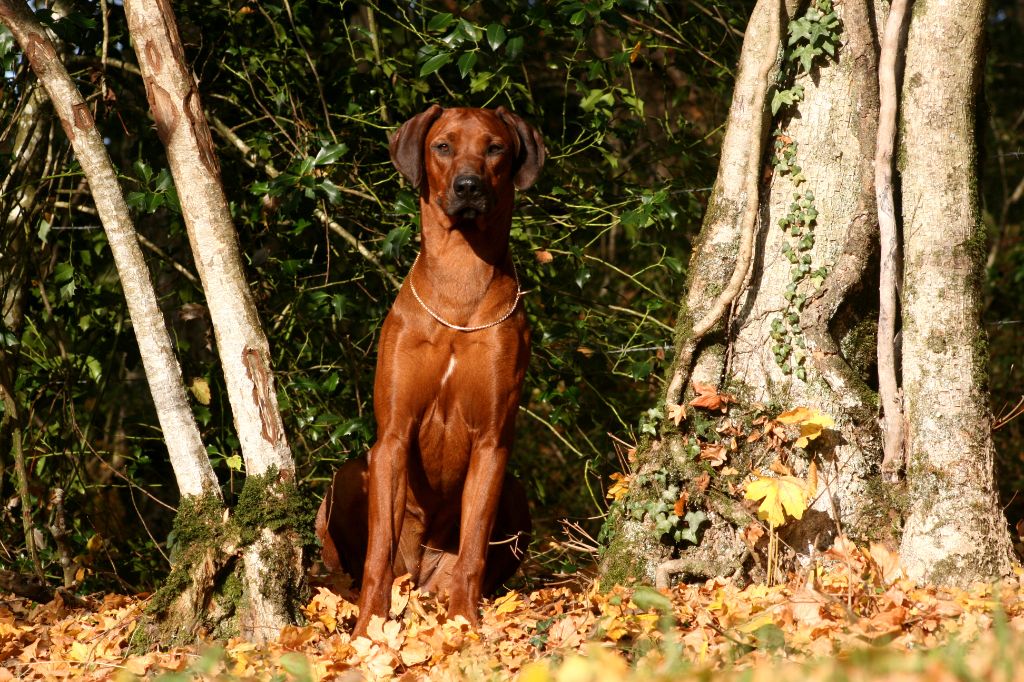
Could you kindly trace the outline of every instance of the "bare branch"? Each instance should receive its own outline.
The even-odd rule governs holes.
[[[875,161],[875,183],[881,251],[879,317],[877,347],[879,394],[883,417],[883,473],[894,479],[904,463],[904,417],[896,366],[896,351],[897,287],[899,267],[899,245],[894,207],[892,179],[893,175],[892,161],[898,104],[897,81],[897,61],[905,28],[908,0],[893,0],[882,38],[879,66],[879,120]]]

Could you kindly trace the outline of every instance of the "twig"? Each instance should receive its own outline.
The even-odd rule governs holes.
[[[333,232],[347,241],[365,259],[377,268],[395,289],[400,288],[401,282],[391,273],[387,270],[371,251],[365,247],[359,239],[349,231],[333,220],[321,208],[314,208],[314,215]],[[208,119],[216,131],[242,153],[244,162],[252,168],[261,167],[264,172],[273,179],[279,176],[280,172],[270,163],[265,163],[256,160],[256,156],[252,149],[222,121],[212,113],[207,112]],[[370,200],[374,198],[360,191],[349,188],[339,187],[341,191]]]
[[[75,565],[73,549],[68,541],[68,535],[64,507],[64,489],[55,487],[51,493],[50,502],[53,508],[54,518],[53,522],[48,528],[57,546],[63,574],[63,587],[72,589],[75,585]]]
[[[545,426],[569,449],[582,459],[586,459],[585,455],[563,436],[558,431],[551,423],[525,406],[520,405],[519,409],[523,411]]]

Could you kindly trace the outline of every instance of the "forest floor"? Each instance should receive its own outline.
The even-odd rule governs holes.
[[[571,682],[694,678],[704,680],[998,680],[1024,679],[1024,571],[999,585],[978,585],[967,591],[916,584],[902,576],[897,557],[880,546],[861,548],[843,540],[783,585],[740,587],[723,578],[661,592],[649,587],[603,589],[596,583],[550,587],[527,593],[513,591],[485,604],[480,627],[473,631],[462,619],[446,620],[443,605],[396,580],[391,620],[373,622],[369,638],[350,638],[355,611],[350,592],[339,595],[320,586],[305,608],[306,624],[286,627],[275,641],[261,646],[238,639],[186,647],[140,646],[146,599],[112,594],[92,599],[92,608],[67,608],[59,598],[44,606],[13,598],[0,599],[0,680],[249,680],[469,679],[480,680],[517,678],[526,682]]]

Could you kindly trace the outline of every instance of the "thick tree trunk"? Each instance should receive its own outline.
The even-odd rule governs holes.
[[[903,123],[901,142],[902,207],[905,243],[903,306],[903,383],[909,428],[908,455],[909,516],[906,523],[901,552],[909,574],[935,582],[960,584],[1007,575],[1011,568],[1011,542],[994,486],[991,416],[987,390],[988,356],[981,320],[983,267],[988,247],[978,205],[975,108],[983,64],[981,51],[986,7],[985,0],[932,0],[915,4],[909,31],[903,91]]]
[[[186,396],[181,374],[138,242],[133,224],[114,170],[90,110],[60,60],[49,36],[24,3],[14,0],[0,0],[0,20],[9,28],[23,50],[34,72],[46,90],[88,181],[115,260],[152,395],[178,485],[183,496],[221,495]]]
[[[783,525],[783,537],[794,552],[825,546],[838,531],[862,540],[896,535],[897,504],[879,473],[883,444],[877,421],[877,395],[870,389],[876,357],[884,364],[890,472],[899,467],[902,418],[895,379],[899,354],[876,346],[878,228],[875,183],[877,140],[881,211],[886,222],[885,306],[880,333],[890,343],[894,336],[892,289],[898,270],[893,247],[901,208],[905,243],[902,382],[907,422],[909,508],[902,539],[902,555],[910,575],[936,582],[961,584],[1006,575],[1011,565],[1010,539],[994,491],[991,419],[986,390],[987,362],[980,310],[985,241],[977,203],[974,128],[985,4],[983,0],[937,0],[917,4],[910,24],[903,90],[900,167],[901,201],[892,197],[899,187],[888,174],[895,110],[894,64],[900,29],[895,21],[887,43],[886,110],[880,135],[877,26],[883,23],[883,6],[870,0],[812,0],[811,9],[790,26],[789,67],[805,56],[795,83],[782,80],[775,101],[799,100],[780,109],[773,174],[760,190],[757,237],[746,285],[725,322],[704,335],[702,317],[722,303],[719,287],[746,263],[739,217],[750,192],[739,180],[737,160],[760,149],[758,117],[736,120],[736,106],[730,113],[720,172],[691,264],[691,277],[680,315],[676,363],[668,385],[666,408],[678,417],[690,379],[734,390],[743,404],[763,404],[770,413],[806,405],[834,416],[836,426],[806,450],[750,451],[747,475],[765,476],[774,457],[800,475],[815,461],[817,489],[800,521]],[[744,525],[744,515],[712,494],[698,496],[711,525],[696,546],[668,547],[655,537],[651,515],[666,516],[664,490],[678,483],[670,496],[691,507],[695,498],[686,478],[704,474],[703,492],[709,484],[692,442],[666,422],[659,439],[640,451],[627,502],[613,508],[604,570],[613,581],[637,576],[666,582],[670,572],[703,575],[733,571],[738,542],[723,527]],[[744,56],[761,49],[769,28],[756,11],[744,40]],[[810,61],[807,50],[825,33],[842,39],[835,59],[824,59],[825,47]],[[747,102],[749,63],[745,62],[737,81],[739,103]],[[822,18],[833,6],[841,21],[830,26]]]
[[[809,516],[802,525],[811,526],[816,518],[821,527],[807,530],[825,544],[839,527],[849,534],[862,538],[878,525],[876,517],[864,517],[872,502],[867,483],[880,454],[873,397],[865,382],[874,358],[873,331],[876,307],[871,287],[863,287],[863,277],[876,240],[873,164],[878,106],[877,71],[872,12],[867,0],[855,0],[837,6],[843,29],[841,49],[835,62],[823,63],[795,80],[803,89],[803,100],[792,109],[780,111],[779,128],[795,144],[796,158],[806,181],[797,182],[798,174],[775,170],[763,201],[757,256],[746,293],[740,300],[734,320],[735,334],[729,346],[727,377],[746,388],[746,399],[787,408],[812,406],[834,417],[840,436],[819,461],[819,487],[813,507],[822,514]],[[826,268],[828,274],[817,291],[808,277],[793,277],[793,267],[782,251],[795,240],[779,224],[791,214],[795,196],[810,192],[817,215],[813,229],[813,245],[802,253],[813,269]],[[795,283],[797,296],[807,296],[806,308],[800,316],[799,330],[784,320],[788,306],[786,290]],[[786,338],[794,353],[780,365],[774,354],[773,328],[781,318],[790,331]],[[850,337],[867,337],[866,354]]]
[[[761,164],[770,122],[768,95],[779,74],[779,51],[785,27],[799,4],[798,0],[759,0],[753,11],[745,36],[723,144],[718,175],[691,263],[689,281],[677,324],[675,358],[666,391],[666,405],[681,403],[691,378],[718,386],[724,369],[727,345],[721,318],[737,292],[723,282],[744,281],[752,257],[758,211]],[[602,560],[602,572],[611,583],[636,579],[654,581],[658,568],[674,554],[672,548],[661,543],[650,519],[629,513],[627,509],[639,509],[663,492],[650,482],[666,471],[673,480],[687,480],[700,472],[686,462],[684,435],[669,431],[659,440],[637,452],[635,483],[625,503],[614,510],[607,523],[611,531]],[[731,527],[743,518],[727,505],[708,510],[712,529],[705,532],[702,547],[688,550],[689,574],[708,576],[730,571],[744,550]]]
[[[198,272],[206,295],[234,421],[246,466],[247,486],[259,480],[265,494],[257,497],[258,503],[269,507],[280,504],[286,489],[293,491],[294,465],[279,412],[269,349],[244,272],[237,237],[221,182],[219,166],[194,77],[186,67],[173,11],[167,0],[131,0],[125,3],[127,21],[158,132],[167,152]],[[239,622],[250,639],[262,640],[276,637],[282,627],[292,621],[294,606],[290,603],[303,583],[301,545],[296,532],[286,524],[280,531],[264,527],[252,528],[252,543],[244,550],[243,593]]]

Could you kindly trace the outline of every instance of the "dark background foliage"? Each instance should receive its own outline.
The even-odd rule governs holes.
[[[373,439],[372,384],[377,329],[417,251],[416,199],[387,160],[387,136],[398,124],[430,105],[510,107],[543,131],[550,157],[539,184],[520,196],[512,238],[535,338],[512,467],[530,491],[538,534],[532,565],[548,572],[574,569],[589,556],[548,541],[565,517],[596,536],[608,473],[621,469],[627,448],[661,417],[654,406],[672,343],[671,328],[690,250],[712,180],[743,28],[752,2],[597,0],[372,3],[301,0],[261,3],[183,0],[174,4],[181,33],[207,109],[253,290],[273,352],[284,416],[300,475],[312,494],[320,495],[335,465],[364,453]],[[29,504],[45,570],[56,583],[62,554],[81,564],[85,589],[151,587],[166,570],[167,536],[177,496],[112,262],[82,177],[59,131],[49,144],[56,172],[26,180],[38,186],[41,213],[28,227],[4,226],[5,245],[25,229],[26,254],[7,282],[25,282],[25,324],[4,331],[5,357],[22,412],[30,483],[29,500],[20,499],[14,484],[10,425],[0,430],[0,564],[27,570],[20,506]],[[67,43],[69,66],[94,107],[147,247],[147,255],[213,463],[229,497],[240,491],[240,463],[201,290],[195,284],[188,243],[173,187],[136,70],[120,4],[109,3],[106,64],[100,58],[105,33],[98,3],[81,2],[52,26]],[[990,310],[995,411],[1019,398],[1021,286],[1024,275],[1019,182],[1024,173],[1021,75],[1024,7],[1001,0],[993,8],[983,189],[993,234]],[[22,112],[29,72],[0,36],[6,71],[0,99],[0,171],[10,159],[10,125]],[[1020,420],[999,430],[1004,492],[1008,501],[1023,478]],[[63,549],[47,529],[63,516],[70,532]],[[361,255],[341,232],[359,240],[373,259]],[[63,507],[54,503],[54,489],[66,491]],[[318,210],[336,222],[332,230],[317,217]],[[591,542],[577,531],[575,545]]]

